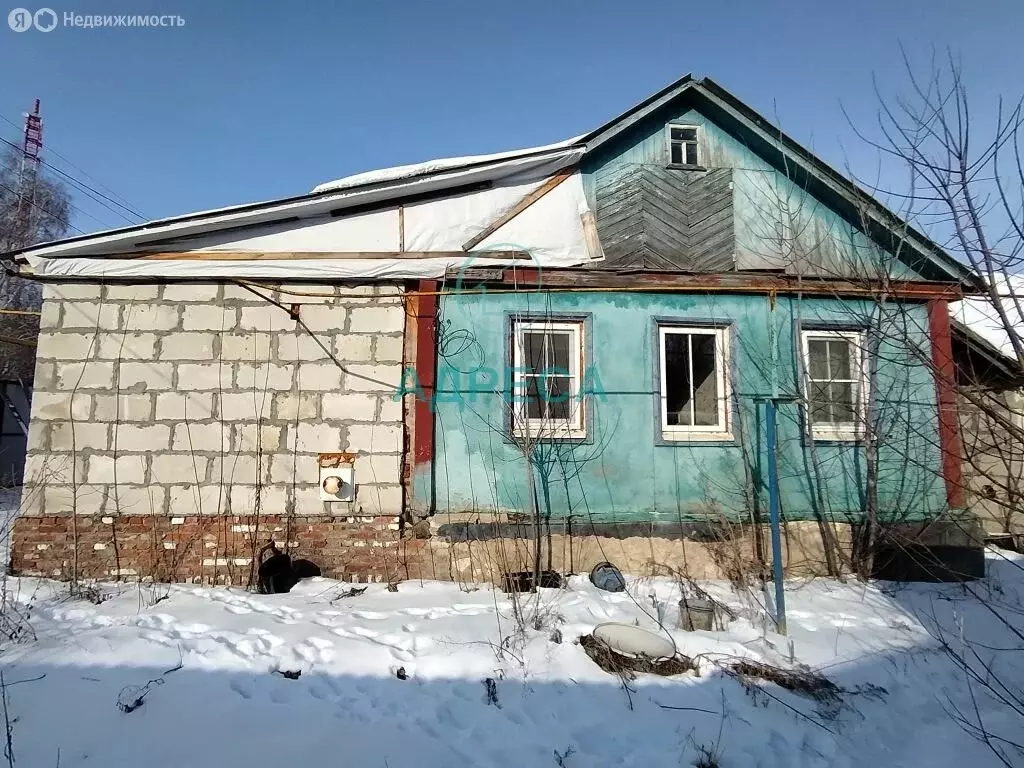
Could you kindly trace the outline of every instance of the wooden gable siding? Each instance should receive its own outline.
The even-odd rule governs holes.
[[[900,261],[909,257],[906,247],[901,250],[898,258],[864,232],[860,221],[833,207],[806,189],[788,168],[775,165],[756,151],[749,137],[741,135],[704,102],[697,102],[690,94],[636,124],[583,161],[584,190],[599,219],[606,187],[628,169],[642,166],[652,173],[665,172],[692,176],[697,173],[669,168],[665,126],[672,122],[700,127],[701,157],[708,180],[727,170],[731,184],[731,240],[728,245],[729,269],[744,271],[780,271],[792,274],[841,278],[863,277],[883,272],[902,280],[922,279],[918,266]],[[709,255],[698,251],[686,260],[700,262]],[[599,222],[605,256],[611,253]],[[723,240],[710,239],[709,247],[725,247]],[[721,264],[726,255],[715,250],[715,264]],[[706,264],[701,270],[709,271],[713,268]],[[623,252],[610,250],[621,258]]]
[[[596,190],[597,227],[606,259],[594,269],[640,269],[718,272],[733,269],[734,236],[731,173],[730,169],[719,169],[711,172],[687,171],[648,164],[621,164],[600,177]]]

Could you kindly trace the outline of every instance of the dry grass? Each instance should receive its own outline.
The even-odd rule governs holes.
[[[841,702],[843,689],[823,676],[807,668],[785,669],[751,660],[741,660],[723,667],[725,672],[746,683],[758,680],[772,682],[791,692],[827,705],[835,705]]]
[[[644,656],[632,657],[617,653],[602,641],[589,634],[579,637],[579,644],[591,659],[607,672],[629,680],[635,679],[636,673],[645,673],[663,676],[673,676],[696,670],[696,667],[690,658],[680,654],[664,659],[652,659]]]

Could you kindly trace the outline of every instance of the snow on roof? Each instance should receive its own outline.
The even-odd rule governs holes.
[[[311,192],[317,194],[371,184],[397,181],[413,177],[461,169],[465,167],[516,159],[522,157],[567,149],[577,144],[584,138],[584,134],[557,143],[491,154],[435,159],[419,163],[396,166],[362,172],[317,185]]]
[[[1006,330],[991,299],[987,296],[976,296],[952,303],[950,307],[951,316],[1000,351],[1012,358],[1016,358],[1016,354]],[[1006,283],[1000,287],[999,293],[1003,309],[1018,335],[1024,339],[1024,277],[1013,276],[1001,282]]]

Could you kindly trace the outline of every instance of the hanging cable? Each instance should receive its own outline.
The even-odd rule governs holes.
[[[117,193],[108,186],[104,184],[51,146],[47,145],[47,153],[54,155],[86,177],[93,181],[96,185],[106,190],[114,198],[106,198],[143,220],[147,218],[136,210],[127,199]],[[0,119],[14,127],[20,132],[23,127],[1,114]],[[51,162],[50,168],[59,172],[61,171],[54,167]],[[84,186],[89,186],[80,181],[78,182]],[[20,151],[24,151],[19,147],[14,147]],[[103,194],[97,191],[96,194]]]
[[[26,200],[33,207],[41,211],[52,218],[58,219],[59,217],[55,214],[47,210],[37,203],[31,200]],[[16,196],[20,194],[19,192],[0,182],[0,188]],[[80,234],[84,234],[86,233],[82,230],[69,223],[68,224],[69,228]],[[90,215],[80,210],[69,204],[70,207],[86,215]]]
[[[139,223],[104,202],[104,199],[109,200],[120,207],[124,208],[110,198],[64,172],[44,160],[40,159],[39,162],[51,170],[70,181],[72,185],[77,191],[82,192],[90,199],[131,224]],[[1,142],[23,154],[23,150],[15,144],[0,137]],[[126,208],[131,213],[142,221],[142,216]]]

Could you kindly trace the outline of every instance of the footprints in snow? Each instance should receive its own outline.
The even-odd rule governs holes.
[[[226,611],[238,615],[256,613],[272,617],[281,623],[290,625],[298,623],[304,616],[301,612],[284,605],[269,605],[258,597],[252,597],[231,589],[223,590],[196,589],[191,592],[198,596],[224,605]]]
[[[459,604],[451,606],[424,608],[412,608],[400,609],[390,613],[374,611],[358,610],[351,611],[331,610],[320,611],[312,620],[316,624],[327,627],[335,627],[354,619],[373,621],[383,620],[391,618],[395,615],[402,615],[425,620],[434,620],[452,617],[462,617],[483,615],[494,611],[494,606],[485,604]]]
[[[458,604],[450,606],[427,608],[410,608],[398,611],[399,614],[430,620],[434,620],[454,616],[478,616],[493,612],[495,607],[491,604]]]
[[[335,635],[345,639],[364,640],[389,649],[394,659],[401,661],[411,661],[418,654],[428,649],[435,647],[436,643],[432,638],[412,634],[410,629],[405,631],[409,634],[402,635],[394,633],[382,633],[363,627],[357,627],[350,628],[336,627],[330,630]]]
[[[336,656],[332,640],[319,637],[309,637],[298,643],[288,644],[284,639],[265,629],[251,627],[244,632],[216,631],[204,624],[178,622],[174,617],[164,614],[142,614],[131,619],[131,623],[143,629],[142,637],[159,645],[180,648],[184,655],[194,654],[202,659],[207,659],[228,656],[249,665],[269,669],[286,668],[310,671],[318,665],[331,663]]]

